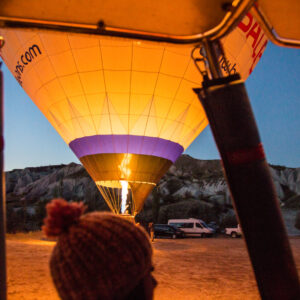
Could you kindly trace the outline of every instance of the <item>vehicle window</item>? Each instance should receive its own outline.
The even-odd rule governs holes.
[[[158,230],[164,230],[165,228],[165,226],[163,225],[160,225],[153,227]]]
[[[196,227],[199,228],[203,228],[203,227],[200,223],[196,223]]]
[[[184,223],[182,227],[185,228],[193,228],[193,223]]]
[[[208,229],[209,229],[209,227],[204,221],[202,224],[203,228],[204,227]]]
[[[174,226],[178,228],[182,228],[184,224],[182,223],[171,223],[168,225]]]

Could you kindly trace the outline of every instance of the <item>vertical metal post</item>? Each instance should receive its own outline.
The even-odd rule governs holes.
[[[6,219],[5,198],[6,200],[5,193],[5,184],[4,161],[4,148],[3,125],[4,108],[3,101],[4,103],[3,91],[3,74],[1,68],[1,62],[0,65],[0,172],[1,176],[0,183],[0,238],[0,300],[6,300],[7,295],[6,288],[6,245],[5,241],[6,225]]]
[[[244,84],[237,75],[221,78],[218,71],[219,65],[217,60],[212,57],[217,55],[206,55],[210,66],[214,64],[214,71],[209,72],[214,79],[203,81],[203,89],[196,90],[205,110],[218,148],[221,156],[225,174],[235,207],[243,232],[261,296],[265,300],[291,300],[300,299],[300,289],[297,271],[293,258],[287,235],[281,214],[278,201],[268,165],[266,161],[255,120]],[[213,47],[206,47],[206,54],[213,51]]]
[[[206,57],[209,65],[209,68],[212,78],[222,78],[223,76],[221,68],[219,67],[218,56],[216,52],[216,47],[220,47],[219,43],[218,42],[214,42],[214,43],[210,41],[205,39],[203,42],[204,48],[206,53]]]

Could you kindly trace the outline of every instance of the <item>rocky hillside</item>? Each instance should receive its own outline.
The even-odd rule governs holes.
[[[229,192],[223,174],[221,164],[219,160],[198,160],[186,155],[182,155],[175,165],[172,166],[167,174],[160,182],[161,193],[170,194],[170,189],[164,189],[170,185],[169,181],[172,179],[178,182],[177,188],[172,195],[179,198],[187,194],[191,195],[193,198],[206,197],[213,201],[217,201],[221,203],[230,204]],[[269,165],[278,196],[283,206],[290,197],[300,194],[300,168],[289,168],[282,166]]]
[[[62,165],[39,167],[34,168],[16,169],[6,173],[6,183],[7,203],[17,206],[22,206],[23,201],[29,206],[34,204],[40,200],[48,200],[54,197],[61,196],[69,200],[70,199],[76,200],[85,198],[89,192],[98,190],[83,167],[78,164],[72,163],[68,165]]]
[[[158,186],[146,201],[144,210],[139,217],[141,221],[147,221],[166,222],[169,217],[200,217],[208,221],[214,221],[218,223],[223,223],[226,218],[234,222],[235,220],[228,189],[222,173],[222,168],[219,160],[199,160],[183,154],[161,180]],[[108,209],[95,185],[83,167],[74,163],[67,165],[61,165],[32,168],[18,169],[6,173],[7,204],[10,211],[14,213],[21,210],[28,215],[43,214],[45,204],[54,197],[61,196],[68,200],[85,201],[91,210],[97,209],[101,210]],[[290,168],[279,166],[270,166],[272,174],[280,201],[282,207],[295,210],[300,209],[300,168]]]

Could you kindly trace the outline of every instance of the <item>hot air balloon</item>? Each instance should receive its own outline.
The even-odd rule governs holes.
[[[135,215],[142,209],[145,199],[168,169],[208,124],[205,113],[192,88],[201,86],[202,77],[195,65],[191,55],[194,46],[184,46],[122,38],[38,30],[1,28],[0,33],[5,39],[5,44],[1,52],[1,56],[15,78],[80,160],[95,182],[106,202],[114,213]],[[227,58],[220,57],[220,64],[230,66],[226,71],[232,73],[239,72],[245,80],[258,61],[266,45],[267,39],[249,13],[236,29],[221,41]]]

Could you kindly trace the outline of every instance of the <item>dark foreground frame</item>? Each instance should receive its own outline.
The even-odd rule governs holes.
[[[6,211],[5,207],[6,205],[5,184],[4,161],[4,149],[3,126],[4,107],[3,103],[4,101],[3,88],[3,74],[1,68],[1,62],[0,65],[0,173],[1,171],[0,180],[1,180],[0,185],[0,199],[2,200],[0,204],[0,300],[6,300],[6,249],[5,244],[6,222]]]
[[[205,110],[218,148],[221,156],[225,175],[244,236],[262,299],[278,300],[283,299],[287,300],[300,299],[300,289],[297,270],[293,258],[287,234],[282,217],[275,189],[259,135],[255,120],[244,84],[240,79],[238,74],[224,78],[204,81],[203,88],[195,90]]]

